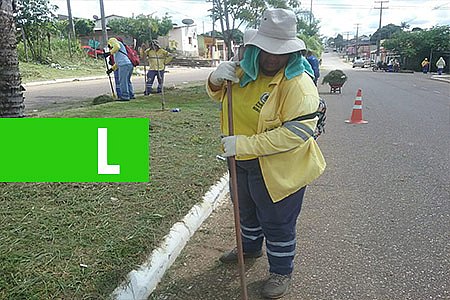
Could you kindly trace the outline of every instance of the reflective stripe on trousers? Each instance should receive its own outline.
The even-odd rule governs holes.
[[[156,78],[158,82],[157,92],[161,92],[163,86],[164,78],[164,70],[159,71],[155,70],[150,70],[147,72],[146,91],[148,93],[150,93],[152,91],[152,87],[156,76]]]

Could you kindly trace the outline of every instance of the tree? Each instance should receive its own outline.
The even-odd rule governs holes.
[[[33,60],[38,61],[45,61],[47,54],[47,50],[48,48],[43,37],[49,37],[51,33],[55,31],[55,25],[56,17],[53,11],[59,7],[50,4],[48,0],[18,0],[18,4],[16,18],[17,25],[23,29],[26,41],[32,54]]]
[[[334,44],[336,49],[341,50],[344,46],[345,44],[345,47],[348,47],[348,45],[346,41],[344,41],[343,36],[340,34],[338,34],[334,40]]]
[[[239,44],[243,43],[243,39],[244,33],[238,29],[234,29],[232,33],[229,33],[225,32],[225,35],[227,35],[231,36],[234,43]],[[218,37],[222,35],[220,32],[219,34],[215,36]]]
[[[146,42],[150,42],[151,40],[156,39],[160,36],[166,36],[173,27],[171,17],[166,14],[162,19],[158,18],[159,17],[154,18],[150,16],[140,15],[134,18],[127,18],[115,19],[108,22],[108,26],[110,27],[113,32],[130,36],[134,38],[138,47],[142,45],[142,43]]]
[[[316,56],[320,57],[323,50],[323,48],[321,40],[316,35],[312,36],[309,36],[301,33],[297,36],[304,41],[308,50],[311,50]]]
[[[85,36],[92,35],[95,24],[93,21],[85,19],[76,19],[75,22],[75,31],[77,35],[87,35]]]
[[[227,49],[227,58],[229,59],[233,56],[231,42],[234,38],[233,37],[234,30],[240,26],[243,21],[239,15],[239,14],[242,9],[242,1],[236,0],[212,0],[213,5],[212,14],[213,22],[220,21],[220,25],[223,36],[224,41]],[[236,21],[239,21],[239,23],[236,27]]]
[[[431,63],[432,67],[440,54],[444,56],[450,48],[450,28],[449,24],[444,26],[437,26],[430,29],[417,31],[405,32],[402,31],[395,34],[383,43],[383,47],[388,50],[401,55],[405,60],[403,64],[403,67],[411,69],[420,70],[420,63],[424,57],[428,57],[430,60],[430,54],[433,54],[433,60]]]
[[[0,47],[0,117],[24,117],[24,105],[23,88],[21,85],[16,45],[16,28],[13,15],[15,8],[13,4],[13,0],[0,0],[0,35],[2,38],[2,47]]]
[[[236,14],[237,18],[241,21],[237,27],[239,27],[242,22],[246,22],[249,28],[258,28],[259,24],[264,11],[268,8],[275,8],[294,9],[299,7],[299,1],[293,0],[252,0],[248,1],[237,1],[237,10]],[[230,1],[233,5],[235,4]]]
[[[292,0],[252,0],[248,1],[234,0],[208,0],[213,3],[213,9],[210,10],[213,18],[213,23],[219,19],[224,41],[228,51],[228,59],[234,54],[232,52],[231,41],[235,40],[234,34],[236,29],[245,22],[248,28],[257,28],[258,26],[264,10],[270,7],[277,8],[286,8],[286,9],[298,7],[298,1]]]
[[[403,31],[410,28],[410,25],[406,22],[401,22],[401,23],[400,27],[402,31]]]
[[[297,10],[295,11],[297,18],[297,30],[298,32],[307,36],[318,36],[320,28],[319,23],[320,23],[309,10]],[[310,21],[311,18],[311,23]]]
[[[384,26],[379,29],[371,36],[370,41],[373,42],[377,42],[378,35],[380,38],[380,40],[387,39],[391,37],[394,34],[402,31],[402,27],[397,25],[391,24],[389,24]]]

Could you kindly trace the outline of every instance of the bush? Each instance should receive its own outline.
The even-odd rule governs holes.
[[[21,62],[33,62],[43,64],[57,63],[61,65],[65,65],[71,62],[86,62],[91,60],[81,48],[81,43],[77,40],[72,40],[69,52],[69,43],[68,39],[56,37],[52,37],[49,44],[47,39],[43,40],[41,44],[37,45],[32,45],[27,44],[28,48],[28,57],[26,53],[24,45],[22,41],[17,44],[17,49],[18,57]],[[29,48],[33,46],[33,49]]]
[[[323,76],[322,84],[328,83],[331,84],[343,84],[346,82],[347,78],[347,77],[343,71],[336,69],[338,70],[333,70],[328,73],[324,78]]]

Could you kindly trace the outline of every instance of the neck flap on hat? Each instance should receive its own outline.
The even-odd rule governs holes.
[[[240,66],[244,72],[244,74],[240,81],[240,86],[243,87],[252,81],[256,80],[258,76],[259,72],[259,56],[261,49],[252,45],[248,45],[245,50],[243,59],[240,62]],[[299,52],[291,53],[291,54],[284,72],[287,79],[289,80],[305,72],[314,78],[314,73],[311,66],[308,62]]]

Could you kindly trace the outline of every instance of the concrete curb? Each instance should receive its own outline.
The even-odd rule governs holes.
[[[146,300],[159,283],[165,272],[173,263],[188,241],[203,222],[223,201],[229,190],[228,181],[228,172],[204,195],[202,202],[194,206],[182,220],[173,225],[168,235],[166,235],[159,248],[155,249],[141,266],[136,270],[131,271],[124,282],[113,291],[110,298],[118,300]]]
[[[109,77],[106,75],[100,75],[102,76],[80,77],[67,78],[50,80],[40,81],[34,81],[21,84],[25,87],[30,86],[35,86],[53,84],[71,82],[82,81],[86,81],[102,79],[106,79]],[[168,72],[177,73],[178,71],[187,70],[191,70],[194,68],[184,67],[172,67],[165,70]],[[135,69],[133,74],[134,76],[138,75],[143,76],[145,75],[144,71],[140,69]],[[195,68],[198,69],[212,69],[214,68],[202,67],[200,68]]]
[[[103,79],[107,78],[106,74],[105,76],[81,77],[77,78],[71,78],[59,79],[43,81],[37,81],[21,84],[25,87],[30,86],[35,86],[52,84],[68,82],[81,81],[87,81],[92,80]]]

